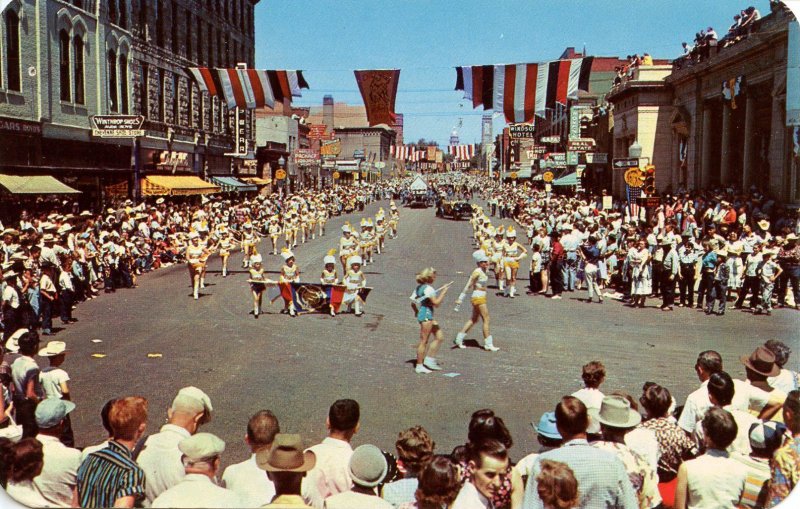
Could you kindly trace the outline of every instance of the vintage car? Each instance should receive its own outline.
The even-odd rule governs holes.
[[[427,192],[414,192],[409,196],[407,205],[411,208],[426,208],[430,206],[430,199]]]
[[[436,212],[437,217],[443,217],[441,218],[449,217],[457,220],[470,217],[472,213],[472,206],[464,200],[442,200],[439,205]]]

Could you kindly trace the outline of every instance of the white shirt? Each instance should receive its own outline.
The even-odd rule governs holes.
[[[657,437],[653,430],[641,427],[637,427],[626,433],[624,441],[626,446],[631,450],[642,456],[650,465],[656,471],[660,455]]]
[[[708,396],[707,381],[704,381],[700,388],[688,396],[682,413],[677,424],[686,431],[690,433],[694,432],[698,422],[702,420],[708,409],[712,406]],[[744,381],[733,379],[735,394],[730,407],[746,411],[751,408],[760,411],[769,401],[770,397],[768,393]]]
[[[142,450],[138,457],[137,462],[144,472],[146,479],[146,505],[151,504],[154,499],[169,488],[179,483],[185,475],[185,470],[181,460],[182,454],[178,447],[178,443],[191,435],[186,429],[172,424],[164,424],[159,432],[148,437]]]
[[[6,490],[8,495],[14,500],[27,507],[59,507],[47,500],[42,494],[33,481],[25,481],[18,483],[9,481]]]
[[[58,438],[41,434],[37,434],[36,439],[43,445],[44,464],[42,473],[34,479],[34,483],[43,497],[56,507],[71,507],[73,492],[77,484],[77,471],[80,464],[80,451],[76,449],[67,447],[60,442]]]
[[[385,500],[377,496],[373,496],[366,494],[349,491],[337,494],[330,497],[325,500],[324,505],[325,509],[394,509],[393,505]]]
[[[276,493],[273,482],[267,478],[266,472],[258,467],[256,461],[256,454],[252,454],[250,459],[240,463],[228,466],[221,477],[226,488],[238,494],[244,507],[260,507],[271,502]]]
[[[354,450],[349,443],[332,437],[327,437],[321,443],[311,447],[308,451],[314,452],[316,457],[316,466],[308,472],[302,483],[302,495],[307,503],[318,509],[322,509],[324,505],[324,500],[329,496],[344,492],[349,491],[352,485],[352,481],[349,470],[349,462]]]
[[[747,469],[744,465],[729,457],[727,452],[716,450],[712,450],[693,460],[686,461],[688,497],[687,502],[687,509],[714,509],[735,507],[739,500],[745,484]]]
[[[572,394],[572,396],[577,398],[583,402],[587,409],[591,409],[600,410],[604,396],[604,394],[599,389],[593,388],[584,388]],[[600,423],[590,418],[589,428],[588,426],[587,432],[591,434],[600,434]]]
[[[209,477],[203,474],[190,473],[185,475],[179,483],[160,494],[152,503],[152,507],[157,508],[236,508],[243,507],[241,500],[236,492],[220,487],[213,483]]]
[[[70,379],[68,374],[65,370],[58,368],[43,368],[40,373],[40,382],[47,398],[63,399],[63,392],[61,387],[61,383],[67,383]]]
[[[480,493],[472,482],[465,482],[461,489],[451,508],[452,509],[492,509],[493,505],[490,500]]]
[[[786,369],[781,369],[780,373],[775,377],[770,377],[766,380],[770,386],[787,394],[797,388],[796,385],[795,373],[793,371]]]
[[[105,439],[105,441],[97,445],[89,446],[84,448],[81,452],[81,463],[93,452],[101,450],[105,448],[109,445],[109,441]]]
[[[6,286],[2,293],[2,302],[9,302],[10,307],[15,309],[19,308],[20,304],[19,292],[15,288],[10,285],[6,285]]]

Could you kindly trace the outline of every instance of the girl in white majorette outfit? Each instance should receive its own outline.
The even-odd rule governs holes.
[[[234,246],[232,237],[225,223],[218,225],[217,232],[219,252],[222,263],[222,277],[227,277],[229,257]]]
[[[270,219],[268,230],[268,234],[271,240],[272,244],[272,254],[274,255],[278,254],[278,240],[282,232],[281,226],[279,222],[279,218],[277,215],[273,215]]]
[[[249,280],[253,301],[253,308],[254,318],[257,320],[261,312],[262,297],[267,285],[277,283],[266,277],[265,270],[262,263],[262,258],[260,254],[256,252],[251,257],[251,267],[249,270]]]
[[[254,231],[252,222],[249,220],[243,224],[243,230],[241,242],[241,248],[244,255],[242,265],[243,268],[248,268],[250,264],[250,256],[255,250],[258,239],[257,235]]]
[[[517,234],[514,228],[510,226],[505,234],[507,239],[504,246],[503,257],[505,274],[507,282],[505,291],[505,295],[511,298],[515,298],[516,290],[517,273],[519,269],[519,263],[527,254],[527,249],[516,241]]]
[[[489,329],[490,318],[487,303],[486,293],[488,278],[486,271],[489,265],[489,260],[485,252],[481,250],[477,250],[472,254],[478,268],[474,269],[464,289],[456,301],[456,310],[458,310],[468,291],[471,291],[472,316],[456,336],[454,342],[458,348],[465,348],[463,342],[467,333],[478,320],[482,320],[482,329],[484,340],[484,349],[491,351],[496,351],[500,349],[493,345],[493,339]]]
[[[287,283],[300,282],[300,270],[296,263],[294,254],[287,248],[283,248],[281,254],[285,264],[281,267],[279,279],[279,283]],[[288,299],[284,299],[285,303],[284,311],[287,311],[293,317],[297,315],[293,301]]]
[[[343,235],[340,239],[339,246],[339,258],[343,271],[346,275],[348,268],[347,261],[349,257],[355,254],[358,254],[358,240],[354,235],[351,227],[349,223],[342,226]]]
[[[336,285],[340,283],[336,269],[336,249],[330,249],[327,253],[323,260],[324,266],[320,278],[322,284]],[[334,308],[331,305],[330,310],[331,317],[336,315]]]
[[[491,241],[492,254],[490,259],[494,272],[499,290],[504,291],[505,287],[505,271],[503,254],[506,246],[506,242],[504,238],[504,227],[499,224],[494,233],[494,237]]]
[[[343,305],[347,305],[349,309],[353,309],[356,316],[361,316],[364,312],[363,310],[364,302],[358,294],[358,291],[366,286],[366,279],[361,269],[362,265],[362,261],[361,257],[357,255],[353,255],[348,259],[347,263],[350,268],[347,272],[343,281],[346,288],[342,302]]]

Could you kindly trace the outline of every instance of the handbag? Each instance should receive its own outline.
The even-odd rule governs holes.
[[[15,443],[19,441],[22,437],[23,433],[23,427],[17,423],[9,413],[7,419],[8,425],[4,428],[0,428],[0,438],[5,438],[10,440]]]

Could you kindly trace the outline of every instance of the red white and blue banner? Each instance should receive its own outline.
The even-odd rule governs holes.
[[[566,105],[568,98],[577,98],[578,90],[588,90],[593,57],[546,62],[487,66],[473,66],[457,67],[456,90],[464,90],[464,98],[472,101],[474,108],[482,104],[485,110],[492,109],[497,112],[502,112],[509,123],[533,123],[536,116],[544,117],[547,109],[555,109],[556,104]]]
[[[291,101],[292,97],[300,97],[302,88],[308,89],[309,85],[305,80],[301,71],[271,70],[241,69],[217,69],[199,67],[186,69],[189,76],[197,83],[200,90],[212,96],[217,96],[230,108],[252,109],[266,106],[274,109],[275,102]]]
[[[345,285],[318,284],[302,283],[280,283],[268,287],[268,299],[273,301],[280,297],[285,301],[293,302],[295,309],[298,313],[310,313],[317,312],[328,313],[332,307],[337,313],[341,306],[346,290]],[[358,295],[364,303],[372,289],[367,287],[358,290]]]
[[[464,145],[452,145],[448,146],[448,153],[456,159],[464,161],[472,159],[476,153],[474,144],[466,144]]]

